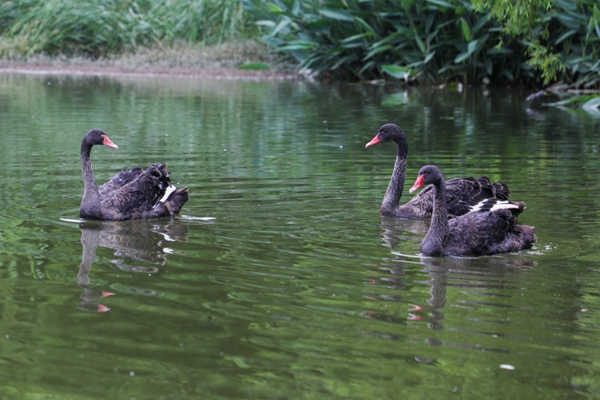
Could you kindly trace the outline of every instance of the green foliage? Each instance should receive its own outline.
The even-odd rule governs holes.
[[[544,83],[560,79],[577,86],[598,86],[600,79],[600,12],[597,0],[527,0],[516,2],[512,0],[406,0],[394,2],[378,0],[348,2],[337,0],[276,0],[266,3],[260,0],[244,0],[245,6],[257,15],[260,25],[269,30],[263,39],[278,51],[291,54],[306,68],[314,72],[345,79],[377,79],[385,76],[400,79],[416,79],[436,83],[455,81],[466,83],[478,83],[485,79],[494,83],[513,82],[525,83],[542,81],[533,73],[538,70]]]
[[[575,107],[580,108],[589,113],[596,116],[600,116],[600,96],[594,95],[578,95],[580,96],[568,97],[565,99],[550,103],[544,103],[548,106],[561,107]]]
[[[74,0],[13,0],[0,3],[0,56],[15,53],[28,56],[34,54],[101,57],[137,50],[141,47],[171,46],[175,43],[219,44],[226,41],[256,37],[261,29],[266,29],[265,41],[280,53],[292,55],[306,70],[325,76],[354,80],[393,79],[434,83],[460,82],[474,84],[484,81],[495,83],[548,83],[561,80],[575,87],[596,88],[600,86],[600,5],[597,0],[403,0],[399,1],[377,0],[344,1],[340,0],[211,0],[92,0],[83,2]]]
[[[235,38],[243,38],[256,32],[253,21],[246,19],[241,4],[236,0],[211,0],[195,2],[187,0],[95,0],[87,1],[65,0],[17,0],[0,3],[0,35],[11,38],[21,54],[85,54],[96,56],[118,53],[124,50],[134,50],[138,47],[159,44],[170,44],[177,40],[187,42],[212,44]]]
[[[472,0],[472,4],[475,10],[481,11],[490,10],[494,18],[501,22],[504,30],[510,35],[514,36],[531,33],[545,27],[546,12],[554,7],[555,0],[521,0],[517,1],[511,0]]]
[[[531,42],[527,51],[530,57],[528,63],[541,71],[541,76],[544,83],[548,83],[556,78],[560,73],[564,72],[566,68],[562,61],[560,55],[550,52],[548,48],[540,44],[539,40],[535,40]]]
[[[600,11],[597,0],[526,0],[516,2],[512,0],[472,0],[475,9],[482,11],[489,10],[501,25],[504,32],[513,37],[518,37],[527,45],[528,63],[541,72],[542,81],[546,84],[558,79],[567,81],[575,86],[597,87],[600,79]]]
[[[455,80],[466,82],[479,82],[485,78],[498,82],[517,79],[529,79],[533,77],[531,68],[524,64],[524,48],[516,41],[511,48],[497,48],[497,43],[503,39],[508,40],[491,21],[491,14],[471,12],[470,2],[463,0],[430,0],[423,2],[411,0],[392,2],[381,0],[346,2],[331,0],[278,0],[268,3],[257,0],[246,0],[244,4],[261,18],[259,24],[270,29],[264,39],[281,52],[290,53],[299,60],[304,68],[345,79],[376,79],[385,75],[401,79],[416,79],[439,83]]]

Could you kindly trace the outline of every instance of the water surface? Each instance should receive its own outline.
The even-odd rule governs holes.
[[[381,399],[449,397],[460,398],[592,398],[600,396],[598,353],[600,237],[599,225],[600,119],[587,113],[524,102],[525,91],[404,90],[398,87],[284,82],[205,81],[186,78],[84,77],[0,74],[0,132],[3,172],[0,176],[0,394],[5,398],[160,398],[165,399],[316,398]],[[409,136],[408,189],[421,166],[435,162],[447,176],[484,175],[509,183],[514,199],[528,203],[520,222],[536,226],[538,242],[531,251],[491,257],[434,259],[419,256],[419,245],[429,222],[380,217],[379,208],[393,165],[395,150],[393,144],[363,147],[387,121],[401,125]],[[97,178],[101,183],[123,168],[166,161],[176,184],[190,187],[190,200],[175,220],[76,223],[83,186],[78,153],[82,137],[92,128],[103,128],[120,148],[94,147],[92,157]]]

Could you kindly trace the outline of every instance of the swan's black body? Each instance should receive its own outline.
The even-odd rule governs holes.
[[[531,247],[536,240],[534,232],[534,227],[516,224],[516,218],[525,208],[525,203],[494,199],[487,199],[474,206],[470,212],[461,216],[449,219],[445,199],[445,183],[441,170],[432,164],[422,168],[411,192],[427,184],[433,184],[433,212],[430,227],[421,245],[421,253],[428,256],[480,256],[519,251]]]
[[[397,154],[394,169],[384,198],[381,207],[381,214],[385,216],[408,218],[427,218],[432,215],[433,207],[433,192],[432,187],[427,187],[405,204],[399,205],[403,190],[405,180],[408,145],[405,133],[401,128],[394,124],[386,124],[381,127],[376,136],[365,146],[368,147],[383,142],[394,141],[397,146]],[[495,198],[507,200],[511,193],[507,185],[501,182],[493,183],[486,176],[476,179],[471,177],[450,179],[446,184],[446,200],[448,212],[451,216],[462,215],[470,211],[474,205],[487,198]]]
[[[93,129],[83,139],[81,147],[81,159],[85,190],[80,209],[80,217],[85,219],[100,220],[122,220],[158,218],[171,216],[179,213],[189,196],[187,187],[177,190],[169,184],[169,173],[165,164],[153,164],[145,170],[138,167],[128,171],[123,170],[102,186],[98,187],[95,178],[90,157],[91,150],[94,145],[106,145],[114,148],[118,148],[102,130]],[[163,198],[167,193],[168,197]]]

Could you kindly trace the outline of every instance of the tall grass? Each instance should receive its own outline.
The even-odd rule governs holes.
[[[208,0],[200,1],[178,0],[92,0],[85,1],[71,0],[14,0],[0,3],[0,34],[5,38],[10,38],[20,54],[84,54],[97,57],[135,49],[139,46],[151,46],[157,44],[169,45],[176,41],[192,43],[216,44],[226,40],[256,37],[256,28],[238,0]]]

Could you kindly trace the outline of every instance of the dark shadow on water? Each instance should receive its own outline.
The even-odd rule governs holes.
[[[159,220],[147,221],[142,221],[112,222],[86,221],[79,224],[81,232],[81,241],[83,248],[82,259],[77,277],[78,284],[84,291],[78,304],[81,310],[95,312],[106,312],[110,309],[97,301],[104,298],[115,294],[89,286],[91,265],[95,262],[97,248],[101,246],[115,250],[114,254],[116,258],[110,261],[119,269],[130,272],[140,272],[148,274],[157,273],[161,267],[167,265],[167,257],[172,251],[168,246],[168,242],[179,241],[187,241],[189,227],[177,220]]]

